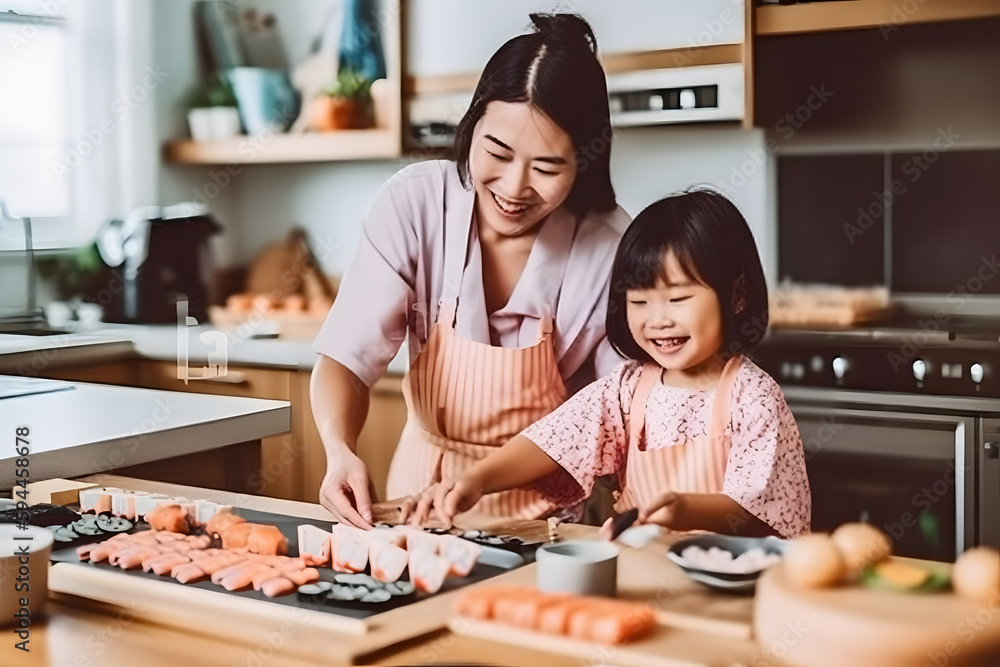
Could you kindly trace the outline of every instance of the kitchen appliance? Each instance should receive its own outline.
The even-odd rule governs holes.
[[[203,205],[191,203],[184,203],[167,207],[147,206],[136,209],[123,220],[111,220],[99,229],[96,245],[106,266],[119,271],[109,279],[109,288],[101,293],[106,301],[104,319],[110,322],[173,323],[177,320],[176,303],[187,300],[189,314],[200,321],[206,321],[209,302],[209,288],[213,267],[208,238],[222,230]]]
[[[941,323],[929,316],[883,326],[831,331],[771,330],[753,354],[754,360],[780,384],[802,435],[813,502],[812,530],[828,532],[844,522],[864,520],[891,534],[898,555],[949,561],[974,544],[1000,547],[1000,322],[956,318]]]

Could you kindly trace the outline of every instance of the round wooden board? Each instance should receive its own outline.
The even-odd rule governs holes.
[[[775,663],[809,667],[952,667],[972,665],[1000,665],[1000,596],[982,604],[962,599],[949,590],[933,593],[902,593],[873,590],[856,585],[814,590],[799,590],[790,584],[782,564],[777,564],[758,579],[754,608],[754,636],[764,652],[773,655]],[[927,564],[940,567],[950,567],[939,563]]]

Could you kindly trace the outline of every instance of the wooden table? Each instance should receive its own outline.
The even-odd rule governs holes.
[[[31,626],[30,654],[14,649],[15,636],[5,630],[0,648],[0,665],[80,667],[103,665],[163,665],[204,664],[209,655],[211,664],[300,666],[346,664],[344,660],[305,658],[296,649],[296,627],[276,627],[255,641],[233,641],[138,620],[132,610],[53,592],[45,617]],[[691,582],[663,556],[663,543],[638,551],[623,548],[619,566],[619,587],[627,598],[644,599],[664,617],[675,617],[681,626],[691,624],[690,629],[671,627],[669,646],[663,655],[651,656],[652,664],[675,665],[717,664],[722,665],[750,664],[764,653],[748,638],[739,636],[752,616],[752,598],[715,594]],[[354,660],[354,664],[392,665],[419,664],[579,665],[581,660],[517,646],[458,635],[444,629],[377,649]],[[96,476],[82,480],[105,485],[198,497],[309,518],[333,520],[326,510],[317,505],[109,476]],[[421,615],[437,614],[443,623],[448,614],[446,604],[432,604],[439,596],[405,608]],[[534,564],[503,575],[512,582],[532,583],[534,579]],[[593,536],[593,527],[566,525],[560,527],[562,538]],[[686,608],[715,619],[683,619]],[[702,652],[713,655],[710,662],[690,659]],[[770,664],[776,664],[773,656],[767,655]]]

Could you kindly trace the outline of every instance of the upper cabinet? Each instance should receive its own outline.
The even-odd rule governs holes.
[[[720,120],[739,121],[745,117],[747,71],[746,42],[748,12],[744,0],[700,0],[696,4],[685,0],[576,0],[568,6],[537,0],[516,0],[490,4],[485,16],[482,4],[458,0],[410,0],[406,14],[404,105],[414,143],[421,146],[447,145],[454,129],[467,108],[484,64],[505,41],[530,29],[530,12],[565,11],[580,14],[590,23],[598,39],[599,55],[607,75],[613,126]]]
[[[839,0],[831,2],[822,2],[787,5],[766,5],[757,8],[754,34],[762,36],[824,32],[860,29],[877,29],[887,37],[905,25],[932,22],[939,22],[1000,16],[1000,3],[993,0],[910,0],[903,2],[896,0]]]

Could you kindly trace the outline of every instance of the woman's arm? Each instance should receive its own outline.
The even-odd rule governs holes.
[[[310,377],[310,398],[314,418],[327,456],[327,469],[320,491],[320,503],[335,515],[338,521],[359,527],[371,528],[372,524],[370,482],[366,466],[355,454],[357,439],[366,419],[369,406],[369,389],[349,368],[321,353]]]

